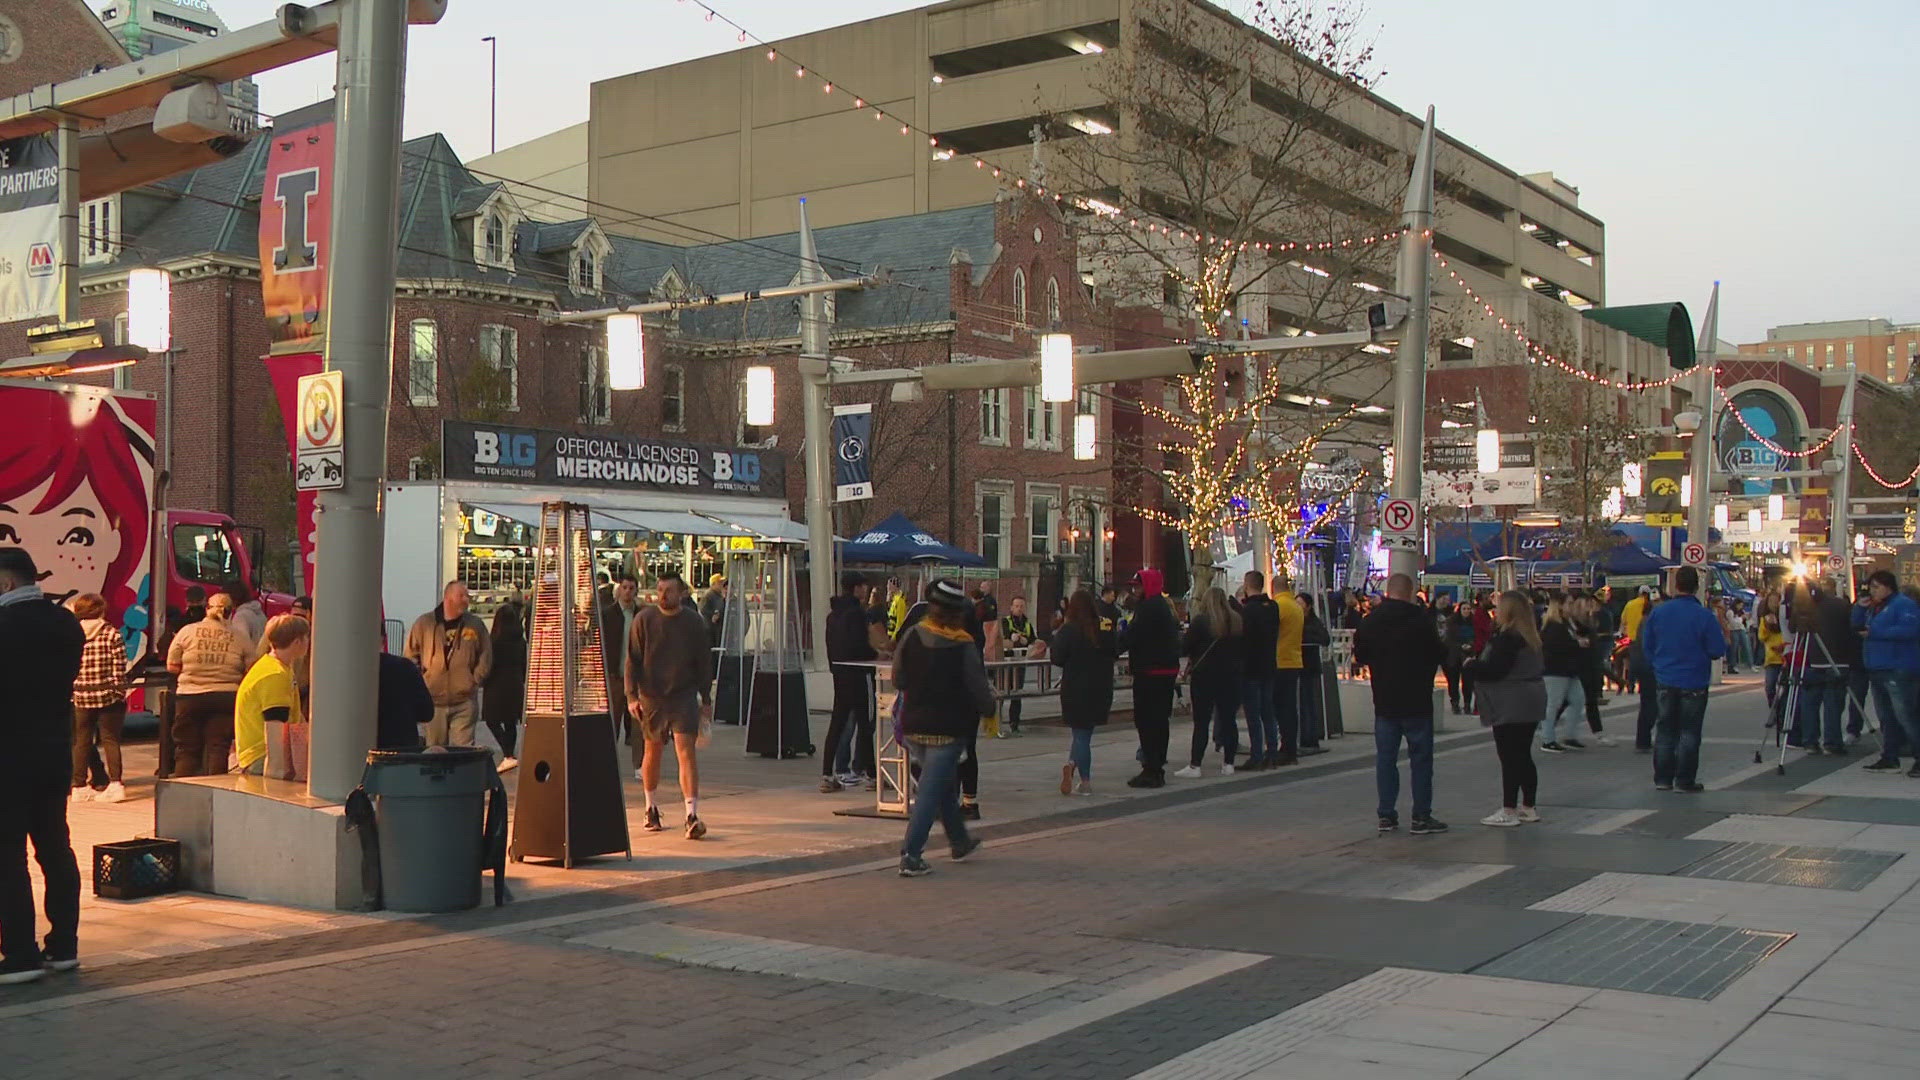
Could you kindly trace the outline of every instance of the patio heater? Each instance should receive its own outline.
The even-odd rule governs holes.
[[[543,503],[536,555],[526,689],[526,717],[510,854],[516,863],[529,857],[555,859],[569,869],[577,859],[632,851],[620,774],[619,738],[610,713],[602,656],[604,647],[624,648],[624,643],[601,643],[594,608],[594,556],[588,507],[580,503]]]

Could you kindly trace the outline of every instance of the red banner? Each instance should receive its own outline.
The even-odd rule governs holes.
[[[259,248],[264,314],[272,342],[305,342],[319,334],[324,316],[331,201],[331,177],[334,153],[334,125],[329,122],[272,137],[259,215]]]
[[[265,359],[283,419],[291,463],[298,432],[298,383],[301,376],[319,372],[323,366],[322,358],[317,352],[270,356]],[[299,491],[296,500],[296,524],[302,568],[301,580],[308,595],[315,593],[315,522],[316,493],[312,491]]]

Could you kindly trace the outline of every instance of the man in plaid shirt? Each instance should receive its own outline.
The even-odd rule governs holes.
[[[107,606],[101,595],[86,593],[68,602],[85,635],[80,670],[74,685],[74,736],[72,750],[72,800],[80,803],[96,798],[88,779],[96,736],[109,783],[97,796],[99,801],[118,802],[126,800],[122,771],[121,736],[125,720],[127,659],[125,643],[118,629],[105,619]]]

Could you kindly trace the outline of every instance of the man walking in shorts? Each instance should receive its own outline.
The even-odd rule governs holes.
[[[697,740],[711,710],[712,656],[706,623],[688,603],[689,591],[679,574],[669,571],[658,577],[658,604],[641,610],[633,619],[627,642],[625,693],[630,713],[636,718],[644,744],[641,776],[646,802],[644,830],[655,833],[664,830],[656,798],[666,740],[672,737],[679,766],[679,782],[686,808],[685,833],[688,839],[701,839],[708,829],[698,816]]]

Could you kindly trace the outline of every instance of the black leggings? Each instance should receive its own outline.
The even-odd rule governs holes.
[[[1501,767],[1503,807],[1511,809],[1519,805],[1534,806],[1536,801],[1538,776],[1531,749],[1538,724],[1499,724],[1492,727],[1493,736]]]
[[[1603,686],[1603,674],[1602,661],[1596,659],[1589,662],[1584,670],[1582,679],[1585,698],[1585,707],[1587,722],[1590,729],[1596,735],[1601,733],[1603,728],[1600,712],[1600,704]]]
[[[962,796],[970,800],[978,797],[979,766],[977,744],[978,728],[966,737],[964,755],[957,768],[957,772]]]

